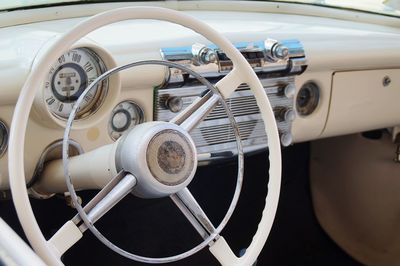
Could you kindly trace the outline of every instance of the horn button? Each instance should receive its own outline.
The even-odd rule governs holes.
[[[138,181],[133,193],[139,197],[148,198],[162,197],[170,195],[177,192],[188,185],[194,176],[197,166],[197,153],[195,145],[189,134],[178,125],[166,122],[149,122],[137,126],[124,136],[118,144],[116,156],[116,162],[119,170],[124,170],[131,173],[136,177]]]
[[[146,159],[148,167],[154,178],[163,184],[170,186],[178,185],[184,182],[190,175],[194,165],[194,152],[192,147],[186,136],[178,131],[170,129],[166,129],[158,133],[151,139],[147,149]]]

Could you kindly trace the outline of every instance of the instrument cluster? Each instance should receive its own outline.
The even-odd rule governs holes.
[[[49,111],[58,118],[63,119],[67,119],[74,105],[86,88],[102,74],[106,71],[105,65],[101,58],[92,50],[85,48],[79,48],[71,50],[60,56],[55,63],[51,67],[46,78],[44,88],[44,101]],[[86,94],[79,108],[77,119],[86,117],[97,111],[107,94],[108,88],[108,82],[105,80],[96,85],[91,91]]]
[[[65,123],[78,99],[93,82],[97,82],[86,94],[80,104],[74,124],[80,125],[79,128],[88,128],[102,119],[106,118],[109,138],[114,141],[118,139],[122,134],[136,125],[144,121],[144,110],[133,100],[129,99],[120,99],[119,95],[120,91],[120,81],[119,73],[108,76],[103,79],[98,79],[108,71],[113,69],[116,65],[109,53],[95,46],[79,47],[70,50],[61,55],[51,66],[45,79],[42,92],[41,106],[44,106],[51,119],[61,126]]]

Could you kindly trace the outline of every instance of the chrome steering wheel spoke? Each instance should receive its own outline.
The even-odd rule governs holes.
[[[203,210],[191,193],[188,188],[185,188],[180,191],[174,194],[170,195],[170,197],[174,203],[175,203],[192,225],[200,235],[203,239],[207,239],[211,235],[217,235],[216,229]]]
[[[189,132],[195,128],[217,105],[221,98],[219,95],[215,94],[211,91],[207,91],[203,96],[197,99],[184,110],[171,120],[170,122],[179,125],[184,129]]]
[[[136,178],[132,174],[121,171],[118,175],[111,179],[109,183],[86,205],[83,209],[87,214],[88,219],[91,221],[92,225],[97,221],[126,196],[131,193],[137,182]],[[87,230],[87,226],[83,222],[78,212],[72,220],[79,228],[82,233]]]
[[[127,195],[130,193],[136,184],[136,179],[132,174],[121,171],[113,178],[107,184],[90,202],[83,207],[83,211],[87,214],[87,218],[92,225],[103,216],[113,207],[123,199]],[[57,254],[60,257],[70,248],[81,239],[82,235],[88,228],[82,219],[79,213],[70,220],[65,223],[47,242]]]
[[[224,98],[228,98],[239,86],[243,82],[239,74],[239,70],[235,67],[227,76],[218,81],[214,88],[211,84],[207,84],[208,86],[212,86],[212,88],[207,90],[202,96],[197,99],[185,109],[172,119],[170,122],[179,125],[187,131],[189,132],[195,128],[199,123],[203,121],[206,117],[218,104]],[[206,85],[200,78],[199,81]]]

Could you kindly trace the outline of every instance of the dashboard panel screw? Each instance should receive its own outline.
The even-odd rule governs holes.
[[[390,85],[391,81],[391,80],[389,76],[385,76],[383,79],[382,83],[384,87],[386,87]]]

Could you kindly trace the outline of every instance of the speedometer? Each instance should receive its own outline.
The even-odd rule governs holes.
[[[68,118],[73,106],[79,97],[88,86],[105,71],[105,66],[100,57],[91,50],[84,48],[71,50],[60,56],[50,69],[45,81],[44,96],[44,100],[50,112],[57,117],[64,119]],[[97,110],[105,96],[107,88],[107,81],[102,81],[94,87],[85,96],[78,110],[77,119],[81,118],[89,115]]]

